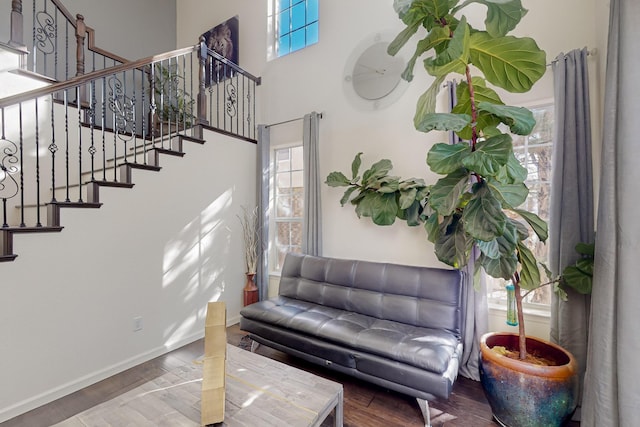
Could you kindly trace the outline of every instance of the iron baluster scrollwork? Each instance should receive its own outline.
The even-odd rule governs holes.
[[[112,76],[108,82],[110,90],[109,93],[109,108],[114,115],[114,121],[115,127],[114,131],[122,141],[130,141],[133,137],[134,115],[134,101],[125,94],[123,88],[123,84],[116,76]]]
[[[56,134],[55,131],[54,96],[55,96],[52,92],[50,101],[51,107],[51,119],[51,131],[52,135],[51,138],[51,142],[48,147],[48,150],[51,154],[51,165],[52,187],[52,202],[56,202],[55,192],[56,194],[55,175],[55,156],[58,149],[55,138]]]
[[[0,140],[0,194],[3,204],[3,227],[8,227],[7,218],[7,201],[17,195],[19,191],[19,186],[17,181],[13,175],[18,173],[19,169],[18,165],[19,161],[17,154],[18,150],[17,144],[10,140],[5,138],[4,131],[4,109],[3,112],[3,134]]]
[[[36,48],[45,54],[52,54],[55,50],[55,46],[54,42],[57,37],[57,27],[54,19],[47,11],[41,11],[36,14],[37,27],[34,30],[34,35],[36,43]]]
[[[226,112],[229,117],[235,117],[237,113],[237,93],[236,88],[231,81],[226,85],[226,91],[227,93],[225,105]]]
[[[96,121],[96,105],[97,103],[95,91],[95,81],[91,81],[90,88],[91,93],[90,97],[91,101],[90,108],[86,113],[86,116],[89,121],[91,142],[89,148],[87,150],[91,157],[91,181],[95,181],[95,155],[97,152],[95,145],[94,133]]]
[[[252,124],[252,118],[250,108],[247,108],[248,110],[246,119],[248,132],[249,132],[249,136],[251,136],[251,131],[252,127],[251,122]],[[251,105],[251,94],[249,89],[246,96],[247,100],[247,106],[250,107]]]

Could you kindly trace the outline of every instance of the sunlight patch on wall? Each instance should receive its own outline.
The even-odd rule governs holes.
[[[182,319],[168,326],[164,331],[165,345],[170,346],[192,335],[204,321],[206,315],[205,302],[220,300],[225,289],[224,274],[229,262],[229,249],[231,238],[231,231],[228,224],[234,216],[232,215],[233,189],[229,188],[220,195],[182,228],[175,236],[165,244],[163,258],[162,299],[175,302],[182,315],[178,317]]]

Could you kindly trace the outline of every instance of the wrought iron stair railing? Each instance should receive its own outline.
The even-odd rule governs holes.
[[[18,233],[62,230],[59,211],[63,208],[100,208],[99,188],[104,186],[132,188],[132,169],[159,171],[161,155],[183,156],[184,141],[203,143],[203,128],[255,142],[255,112],[256,90],[261,80],[207,48],[202,39],[198,45],[135,61],[128,62],[74,77],[69,80],[0,100],[0,261],[14,260],[13,236]]]
[[[127,62],[125,58],[95,46],[95,32],[91,27],[87,26],[82,15],[77,13],[75,18],[59,0],[32,0],[29,7],[21,0],[12,0],[11,5],[9,45],[24,51],[26,60],[23,65],[25,70],[47,77],[56,81],[65,81],[72,77],[82,75],[88,72],[106,68]]]

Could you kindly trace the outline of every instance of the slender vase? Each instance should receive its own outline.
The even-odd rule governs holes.
[[[243,301],[244,306],[254,303],[258,301],[258,289],[255,284],[254,280],[256,273],[246,273],[247,280],[244,289],[244,303]]]

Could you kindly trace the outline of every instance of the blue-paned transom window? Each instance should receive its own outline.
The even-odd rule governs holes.
[[[318,42],[318,0],[272,0],[270,11],[270,19],[273,26],[274,40],[273,51],[270,57],[280,57]]]

